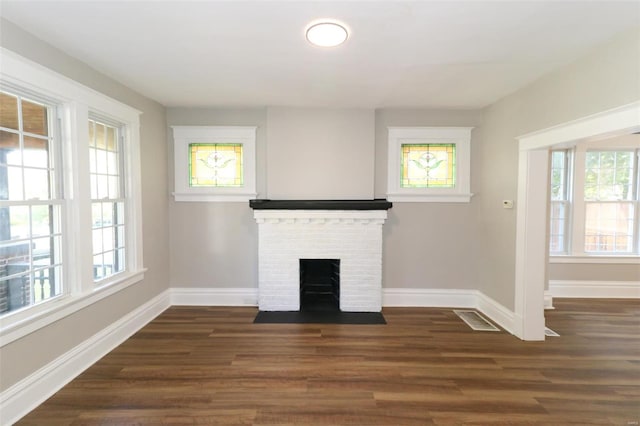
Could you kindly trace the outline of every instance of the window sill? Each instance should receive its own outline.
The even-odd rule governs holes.
[[[551,255],[549,258],[549,263],[556,264],[640,264],[640,256],[636,255],[623,256],[617,255],[578,255]]]
[[[125,289],[134,284],[144,279],[144,273],[147,269],[143,269],[123,275],[89,292],[82,294],[60,296],[42,304],[10,313],[0,320],[0,348],[35,331],[72,314],[105,298]]]
[[[391,202],[434,202],[451,203],[449,202],[458,203],[469,203],[473,194],[469,193],[461,194],[418,194],[396,193],[395,194],[389,193],[387,196],[387,200]]]

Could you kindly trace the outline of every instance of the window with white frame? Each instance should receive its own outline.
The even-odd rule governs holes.
[[[565,253],[567,250],[567,240],[570,209],[570,181],[569,177],[572,176],[570,169],[572,156],[570,150],[564,149],[562,150],[554,150],[551,154],[550,199],[550,253]]]
[[[404,202],[469,202],[472,195],[470,191],[470,140],[472,128],[464,127],[389,127],[388,152],[388,181],[387,197],[389,201]]]
[[[143,279],[140,173],[139,120],[140,112],[0,47],[0,59],[3,65],[0,71],[0,347]]]
[[[256,142],[256,127],[240,126],[172,126],[174,139],[175,189],[174,196],[176,201],[247,201],[256,197],[256,162],[255,158]]]
[[[60,144],[57,136],[55,105],[46,100],[24,94],[19,90],[4,88],[0,93],[0,313],[10,312],[40,303],[62,294],[62,234],[61,225],[62,201],[60,180],[62,175],[59,159]]]
[[[126,200],[123,184],[123,173],[122,152],[123,138],[121,130],[122,124],[110,125],[99,119],[89,119],[89,152],[92,222],[93,274],[94,280],[102,282],[106,278],[125,270],[126,249],[125,228],[126,214]]]
[[[639,256],[640,226],[638,216],[639,199],[638,194],[640,182],[638,159],[640,143],[627,143],[620,146],[597,145],[592,143],[579,145],[574,149],[553,150],[551,154],[550,255],[601,256]]]
[[[584,234],[585,241],[584,248],[585,253],[608,253],[631,254],[637,251],[637,227],[636,213],[638,200],[637,193],[637,150],[626,150],[622,151],[586,151],[584,186],[585,229]]]

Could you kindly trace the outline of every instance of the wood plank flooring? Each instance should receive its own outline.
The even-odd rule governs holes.
[[[523,342],[505,332],[474,332],[449,309],[391,308],[383,310],[388,325],[252,324],[256,308],[172,307],[17,423],[22,425],[233,424],[274,425],[507,425],[528,424],[551,425],[583,425],[600,424],[637,425],[640,420],[640,300],[555,299],[556,310],[546,312],[547,326],[562,335],[542,342]]]

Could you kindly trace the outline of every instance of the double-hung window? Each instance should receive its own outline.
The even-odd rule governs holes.
[[[62,173],[60,165],[58,131],[55,118],[56,106],[45,100],[32,96],[22,95],[20,91],[4,87],[0,94],[0,313],[13,311],[43,302],[61,294],[63,290],[62,273],[62,244],[61,213],[62,209],[61,182]]]
[[[0,47],[0,218],[0,347],[141,280],[143,276],[139,122],[141,112],[31,62]]]
[[[639,200],[640,175],[638,161],[640,149],[638,142],[631,138],[627,138],[625,143],[606,145],[590,143],[581,144],[572,149],[554,150],[551,154],[550,199],[550,255],[587,256],[638,256],[640,235]]]
[[[630,254],[637,253],[638,229],[637,211],[638,199],[638,179],[637,150],[622,150],[610,151],[588,150],[586,154],[584,184],[584,206],[585,210],[584,251],[588,253],[621,254]]]
[[[91,119],[87,122],[89,126],[89,153],[92,221],[93,275],[94,280],[99,281],[125,270],[126,260],[125,252],[126,248],[125,230],[126,222],[125,208],[126,200],[123,184],[122,141],[122,134],[121,125],[115,124],[107,124],[105,120]]]
[[[568,250],[568,227],[570,223],[570,218],[571,206],[570,202],[571,188],[570,184],[572,157],[570,150],[565,149],[552,151],[551,158],[550,219],[550,254],[565,254]]]

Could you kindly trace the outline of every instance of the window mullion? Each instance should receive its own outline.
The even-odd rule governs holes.
[[[571,249],[573,255],[581,256],[585,254],[584,247],[585,240],[584,236],[585,226],[585,210],[584,191],[585,177],[586,149],[577,147],[574,154],[573,183],[573,212],[572,216],[573,220],[571,230]]]
[[[633,241],[633,253],[640,254],[640,184],[640,149],[635,150],[634,175],[633,184],[636,188],[633,188],[634,210],[634,218]]]

